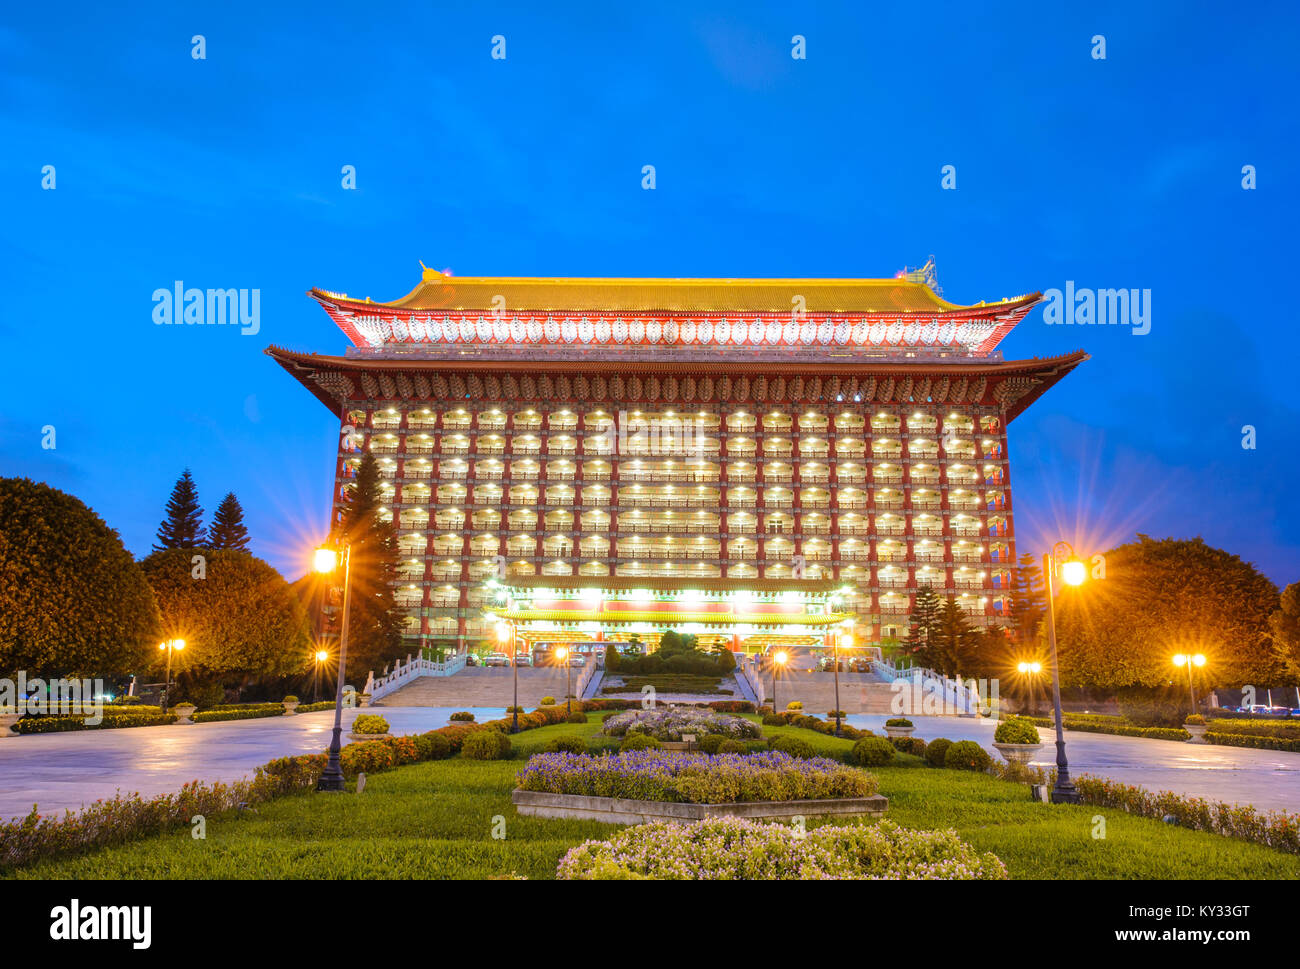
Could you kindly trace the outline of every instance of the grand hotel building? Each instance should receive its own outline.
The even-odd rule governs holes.
[[[685,627],[747,650],[775,641],[814,643],[850,616],[857,645],[906,635],[914,595],[927,585],[951,596],[981,624],[1005,613],[1015,549],[1007,425],[1087,355],[1081,351],[1050,359],[1004,360],[996,347],[1039,299],[1039,294],[960,307],[940,298],[928,269],[890,279],[667,279],[463,278],[428,270],[410,294],[387,304],[314,289],[310,293],[353,344],[343,356],[267,351],[341,420],[334,487],[336,517],[364,449],[377,455],[402,553],[398,603],[406,609],[411,646],[475,647],[488,635],[486,610],[502,611],[532,637],[654,639],[656,630]]]

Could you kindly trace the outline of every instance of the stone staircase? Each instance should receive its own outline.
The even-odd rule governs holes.
[[[513,696],[513,671],[509,668],[470,667],[454,675],[444,677],[424,676],[383,698],[375,707],[422,706],[464,708],[477,707],[505,707],[511,705]],[[520,667],[518,693],[520,704],[529,710],[538,706],[542,697],[551,696],[562,702],[566,691],[565,669],[550,667],[528,668]],[[580,670],[573,669],[572,684],[576,688]]]
[[[794,700],[802,701],[805,712],[821,717],[834,708],[835,692],[834,675],[826,673],[791,672],[780,675],[775,689],[778,709],[785,709],[788,703]],[[856,673],[841,673],[839,677],[840,708],[849,713],[886,714],[892,713],[891,704],[896,694],[890,685],[872,674]],[[772,686],[771,677],[769,673],[760,678],[767,695],[764,702],[770,702]]]

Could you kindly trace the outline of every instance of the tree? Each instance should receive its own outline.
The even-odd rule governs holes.
[[[1045,589],[1041,567],[1034,555],[1025,553],[1011,570],[1008,613],[1016,636],[1024,644],[1031,644],[1037,639],[1039,630],[1046,611]]]
[[[931,668],[938,672],[952,676],[973,674],[976,654],[980,634],[973,627],[965,612],[952,597],[944,600],[937,627],[931,631],[926,651]]]
[[[394,604],[393,595],[397,566],[397,544],[392,523],[381,519],[380,469],[372,453],[366,452],[359,466],[355,484],[348,492],[339,528],[351,549],[351,593],[347,663],[350,676],[363,678],[366,671],[380,669],[402,655],[402,613]]]
[[[943,600],[930,586],[925,585],[918,590],[910,621],[910,627],[904,651],[922,665],[930,665],[932,658],[929,649],[932,635],[939,625]]]
[[[242,507],[234,493],[230,492],[221,500],[208,533],[208,547],[217,550],[232,550],[250,553],[248,530],[244,524]]]
[[[1178,653],[1205,653],[1209,662],[1199,674],[1201,686],[1277,685],[1285,681],[1285,667],[1272,646],[1269,619],[1280,603],[1276,586],[1252,566],[1231,553],[1207,545],[1203,540],[1152,539],[1139,533],[1137,541],[1105,552],[1106,578],[1089,580],[1078,588],[1064,587],[1056,600],[1057,642],[1063,685],[1114,689],[1126,687],[1164,688],[1178,675],[1171,658]]]
[[[157,534],[157,540],[153,547],[155,551],[204,547],[205,533],[202,523],[203,511],[199,504],[196,485],[188,467],[176,482],[165,508],[166,516],[160,525]]]
[[[1270,626],[1274,653],[1285,666],[1292,677],[1300,677],[1300,583],[1292,583],[1285,588],[1280,597],[1279,607],[1270,615]]]
[[[159,616],[154,597],[138,565],[124,547],[117,532],[76,497],[25,478],[0,478],[0,673],[8,675],[23,670],[30,676],[94,677],[128,673],[152,661],[159,639]]]
[[[202,571],[196,573],[189,550],[173,549],[153,553],[140,563],[156,597],[161,614],[164,636],[183,638],[187,648],[172,655],[172,673],[187,672],[198,680],[219,680],[241,675],[278,676],[303,670],[312,649],[306,612],[294,591],[273,567],[248,553],[232,550],[207,551]]]

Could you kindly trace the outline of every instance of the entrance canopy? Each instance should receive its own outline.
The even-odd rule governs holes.
[[[654,642],[666,630],[693,634],[702,640],[721,640],[737,650],[743,640],[753,648],[778,640],[820,645],[830,633],[848,633],[855,616],[848,608],[853,591],[836,582],[824,580],[739,578],[637,578],[554,576],[513,577],[500,585],[496,618],[513,623],[522,639],[532,640],[570,636],[576,639],[625,640],[634,633],[645,642]]]

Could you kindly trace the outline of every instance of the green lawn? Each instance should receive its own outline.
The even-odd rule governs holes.
[[[513,777],[523,761],[479,762],[456,759],[414,765],[371,776],[363,795],[297,795],[259,806],[258,811],[207,819],[207,840],[194,840],[188,828],[127,845],[34,866],[9,875],[18,878],[314,878],[430,878],[553,877],[557,861],[567,848],[587,838],[607,836],[613,829],[601,823],[519,817],[510,804]],[[898,766],[874,770],[890,803],[887,817],[908,828],[953,827],[976,848],[997,853],[1014,878],[1300,878],[1300,858],[1226,838],[1087,807],[1051,806],[1031,802],[1024,787],[981,775],[930,768],[917,758],[902,757]],[[595,734],[602,714],[591,714],[587,725],[558,725],[525,732],[514,739],[521,758],[560,734]],[[766,734],[790,733],[828,751],[847,749],[851,742],[796,728],[764,728]],[[1093,838],[1094,816],[1105,813],[1106,838]],[[504,840],[492,837],[496,818],[504,818]]]

